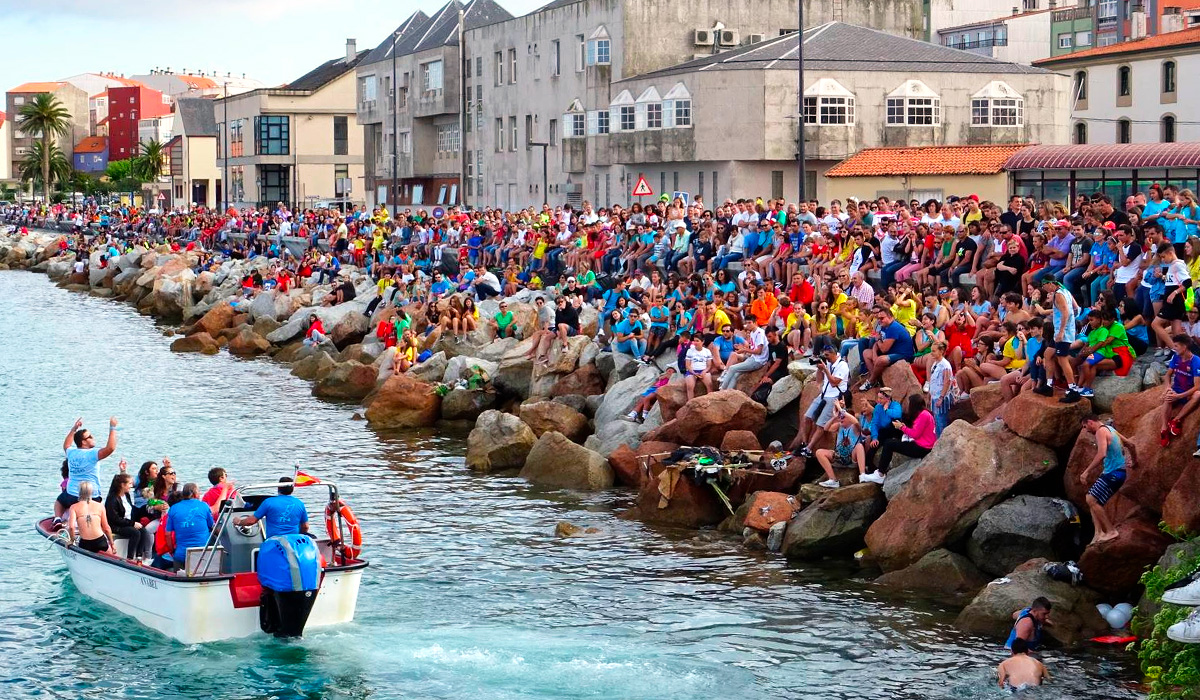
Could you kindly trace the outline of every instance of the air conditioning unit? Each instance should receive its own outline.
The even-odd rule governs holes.
[[[713,31],[710,29],[694,29],[694,45],[699,46],[710,46],[714,45],[714,40]]]
[[[722,46],[736,46],[739,42],[740,39],[738,31],[734,30],[721,30],[719,34],[719,44]]]
[[[765,41],[765,34],[757,33],[753,33],[747,35],[747,44],[754,44],[759,43]]]

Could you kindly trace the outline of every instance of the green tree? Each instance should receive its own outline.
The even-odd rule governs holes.
[[[157,180],[161,174],[165,163],[166,155],[162,144],[156,141],[148,140],[140,143],[140,153],[133,163],[133,172],[141,181],[150,182]]]
[[[29,153],[18,165],[20,179],[31,182],[42,187],[47,202],[49,202],[49,190],[52,182],[64,182],[70,177],[71,167],[62,151],[51,141],[48,145],[44,140],[34,142]]]
[[[69,136],[71,132],[71,114],[58,98],[48,93],[42,93],[35,96],[18,110],[17,119],[17,129],[27,136],[40,138],[41,152],[41,179],[45,201],[49,202],[49,192],[52,179],[52,147],[55,139]]]
[[[110,161],[106,167],[105,176],[114,183],[128,178],[132,176],[133,166],[133,159],[124,159],[126,160]]]

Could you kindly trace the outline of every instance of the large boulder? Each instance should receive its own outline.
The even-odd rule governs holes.
[[[433,383],[440,382],[445,374],[449,362],[444,352],[439,352],[434,354],[425,361],[415,365],[408,370],[407,374],[421,381]]]
[[[982,419],[990,415],[1006,403],[1001,391],[1000,383],[994,382],[973,388],[970,393],[970,402],[976,416]]]
[[[646,522],[684,528],[697,528],[719,524],[730,513],[710,486],[697,483],[674,470],[666,469],[656,463],[651,466],[650,475],[643,483],[639,491],[637,504],[630,514]]]
[[[908,362],[902,360],[886,367],[881,378],[883,386],[887,386],[893,390],[893,398],[903,406],[907,405],[907,399],[911,396],[923,394],[923,389],[921,385]],[[871,393],[872,401],[875,393]]]
[[[1046,597],[1052,604],[1051,618],[1054,624],[1044,628],[1043,635],[1063,645],[1072,645],[1108,631],[1109,627],[1095,607],[1101,600],[1095,592],[1087,588],[1053,580],[1036,567],[1013,572],[1003,579],[994,581],[985,587],[959,615],[955,623],[958,628],[969,633],[990,637],[999,643],[1007,637],[1014,624],[1013,613],[1026,607],[1037,597]]]
[[[379,428],[431,427],[439,418],[441,400],[434,391],[433,386],[403,374],[389,377],[377,391],[365,413],[368,423]]]
[[[550,392],[550,396],[554,397],[568,395],[580,395],[585,396],[603,394],[606,388],[606,380],[594,364],[583,364],[573,371],[557,380]]]
[[[256,321],[264,318],[279,321],[287,319],[292,314],[291,302],[288,295],[280,293],[275,290],[265,290],[260,292],[247,304],[241,304],[238,310],[249,313],[250,317]]]
[[[197,332],[184,337],[177,338],[170,344],[170,349],[175,352],[198,352],[203,354],[212,355],[217,354],[219,350],[219,344],[212,336],[205,332]]]
[[[524,466],[529,453],[536,441],[533,431],[514,415],[495,410],[487,410],[480,415],[467,440],[466,465],[475,471],[488,472],[520,468]]]
[[[1200,431],[1200,411],[1193,412],[1183,421],[1182,436],[1174,439],[1165,447],[1160,444],[1159,433],[1162,421],[1164,384],[1152,389],[1135,394],[1119,396],[1114,401],[1114,424],[1118,431],[1132,441],[1137,453],[1137,466],[1128,472],[1128,479],[1119,493],[1156,515],[1165,513],[1168,497],[1195,462],[1191,455],[1196,446],[1193,437]],[[1185,493],[1179,492],[1173,502],[1171,512],[1173,521],[1181,523],[1188,519],[1180,513],[1180,508],[1186,506]],[[1193,474],[1179,488],[1186,489],[1189,482],[1195,479]]]
[[[510,349],[497,364],[497,371],[493,378],[494,385],[500,390],[508,394],[524,398],[530,396],[534,361],[526,355],[532,349],[532,340],[527,340]]]
[[[637,453],[627,445],[621,444],[608,455],[608,461],[614,473],[615,484],[636,488],[640,488],[645,479]]]
[[[1157,523],[1134,518],[1130,518],[1115,524],[1118,534],[1116,538],[1106,542],[1088,545],[1078,562],[1085,585],[1102,592],[1114,595],[1125,595],[1136,589],[1140,578],[1145,569],[1155,563],[1173,541],[1157,527]]]
[[[565,375],[570,373],[576,369],[580,357],[585,346],[591,342],[589,337],[582,335],[577,335],[568,338],[566,348],[556,340],[552,345],[548,358],[548,363],[536,365],[533,369],[533,375],[535,379],[546,374]]]
[[[926,595],[955,602],[971,601],[990,581],[967,557],[944,549],[937,549],[930,552],[909,567],[884,574],[875,581],[880,585],[889,588]]]
[[[456,388],[448,392],[442,399],[442,417],[447,420],[475,420],[485,411],[493,408],[496,404],[496,394],[491,391]]]
[[[719,446],[720,450],[727,452],[740,451],[760,451],[762,447],[755,433],[748,430],[730,430],[723,437]]]
[[[576,444],[560,433],[549,431],[540,437],[531,450],[519,475],[536,484],[553,487],[583,490],[600,490],[612,487],[614,482],[613,472],[606,459],[598,453]]]
[[[1036,443],[1056,448],[1072,444],[1081,429],[1081,420],[1092,410],[1089,401],[1084,400],[1071,404],[1063,404],[1055,397],[1046,397],[1030,392],[1022,392],[1006,405],[1003,416],[1005,424],[1016,434]]]
[[[1136,366],[1124,377],[1114,374],[1110,374],[1098,377],[1094,381],[1092,387],[1094,393],[1092,403],[1097,413],[1112,413],[1117,397],[1141,392],[1143,388],[1143,372],[1142,367]]]
[[[316,352],[306,354],[295,362],[291,369],[291,374],[305,380],[317,380],[329,374],[337,364],[329,354],[321,349]]]
[[[1031,558],[1041,557],[1054,561],[1073,559],[1080,550],[1078,525],[1071,522],[1077,517],[1077,510],[1064,500],[1054,498],[1020,495],[995,506],[983,513],[969,540],[967,550],[969,557],[979,569],[994,576],[1003,576]]]
[[[642,442],[642,438],[650,431],[646,425],[624,420],[614,420],[598,428],[596,433],[586,438],[584,443],[588,448],[607,456],[620,446],[624,445],[636,450]]]
[[[765,533],[778,523],[788,523],[800,509],[801,505],[798,499],[794,496],[779,492],[759,491],[751,495],[747,500],[746,516],[741,524],[745,527]]]
[[[946,428],[930,454],[924,458],[908,484],[889,503],[886,513],[872,525],[866,536],[867,545],[886,572],[910,566],[930,551],[956,543],[969,533],[984,512],[1001,501],[1020,485],[1044,476],[1056,467],[1056,455],[1048,448],[1012,434],[998,423],[981,428],[959,420]]]
[[[1162,520],[1169,526],[1177,530],[1193,533],[1200,532],[1200,462],[1194,461],[1184,467],[1184,472],[1177,480],[1165,499],[1162,510]]]
[[[788,559],[809,560],[832,556],[850,555],[861,548],[868,529],[885,510],[886,500],[880,487],[873,483],[861,483],[833,490],[802,510],[788,525],[783,542],[783,551]]]
[[[360,401],[376,388],[377,370],[370,365],[365,365],[356,361],[350,361],[337,364],[322,378],[313,385],[312,394],[317,397]]]
[[[804,380],[801,380],[790,374],[773,383],[766,405],[769,414],[775,414],[789,405],[800,397],[805,384]]]
[[[587,418],[570,407],[554,401],[536,401],[523,404],[520,408],[520,417],[533,431],[539,437],[548,432],[556,432],[562,434],[575,443],[581,443],[588,437],[589,427]]]
[[[756,432],[762,429],[766,421],[766,407],[752,400],[746,393],[735,390],[725,390],[695,398],[681,409],[676,415],[677,430],[681,444],[719,446],[726,432],[736,430]]]
[[[594,421],[598,431],[611,422],[620,419],[629,412],[645,390],[654,383],[659,374],[656,368],[649,366],[642,366],[634,376],[620,381],[610,387],[604,396],[604,400],[596,411]]]
[[[271,348],[269,341],[255,333],[250,326],[242,326],[235,336],[230,338],[227,348],[231,354],[244,357],[251,357],[268,352]]]
[[[348,310],[331,326],[327,326],[330,339],[338,349],[343,349],[356,343],[360,343],[371,329],[369,324],[369,320],[363,313],[353,310]]]
[[[494,378],[497,373],[497,364],[483,359],[460,355],[449,359],[441,380],[443,382],[449,384],[468,379],[473,374],[473,368],[477,366],[486,373],[489,377]]]

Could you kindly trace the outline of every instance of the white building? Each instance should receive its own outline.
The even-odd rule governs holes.
[[[214,71],[210,72],[188,73],[186,67],[178,72],[168,69],[154,69],[150,73],[132,76],[131,78],[174,99],[180,97],[214,97],[239,94],[267,87],[264,83],[252,78],[247,78],[244,73],[239,76],[230,73],[220,74]]]
[[[968,51],[999,60],[1028,64],[1051,56],[1051,30],[1053,10],[1048,8],[1003,16],[941,29],[938,32],[937,43],[952,48]]]
[[[152,141],[165,144],[174,137],[174,128],[175,114],[171,113],[163,116],[146,119],[140,119],[138,123],[138,143]]]
[[[1191,77],[1200,74],[1200,27],[1087,50],[1036,62],[1037,66],[1056,71],[1072,79],[1071,137],[1074,144],[1142,143],[1200,141],[1200,124],[1194,117],[1200,107],[1200,92],[1189,90]]]

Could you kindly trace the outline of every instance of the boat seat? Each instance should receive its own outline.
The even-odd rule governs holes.
[[[128,558],[128,551],[130,539],[128,538],[114,538],[113,543],[113,547],[117,557],[123,559]]]
[[[206,547],[191,547],[187,548],[183,575],[188,576],[202,576],[219,575],[225,555],[225,548],[219,546],[214,549],[209,549],[209,553],[205,556]]]

